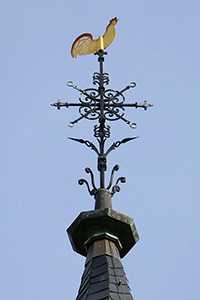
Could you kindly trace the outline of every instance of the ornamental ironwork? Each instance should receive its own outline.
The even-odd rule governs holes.
[[[124,138],[115,142],[105,150],[105,142],[109,137],[110,139],[111,129],[107,122],[110,122],[119,120],[124,122],[133,129],[137,127],[136,123],[129,120],[125,117],[125,109],[130,107],[137,108],[142,108],[145,110],[154,105],[148,103],[147,101],[131,103],[126,103],[125,95],[124,94],[127,90],[135,88],[137,83],[131,82],[120,91],[115,89],[107,88],[109,81],[109,74],[103,71],[104,56],[108,54],[104,50],[114,40],[115,34],[115,26],[117,23],[118,19],[114,17],[110,22],[103,37],[100,37],[96,40],[89,38],[90,34],[84,34],[78,37],[73,44],[71,52],[73,57],[93,53],[98,56],[99,68],[99,72],[95,72],[93,75],[93,80],[94,88],[81,89],[76,84],[71,81],[67,82],[67,86],[76,90],[79,92],[79,102],[61,102],[59,99],[56,103],[50,104],[59,110],[63,107],[78,107],[79,116],[74,120],[68,122],[68,126],[72,127],[84,119],[91,120],[97,120],[99,123],[94,125],[94,136],[97,141],[97,145],[88,140],[70,137],[69,139],[85,145],[97,154],[97,169],[100,174],[100,183],[99,188],[96,186],[93,172],[88,166],[85,170],[89,175],[90,173],[92,189],[87,180],[81,179],[77,182],[81,185],[86,184],[89,194],[96,198],[96,194],[100,189],[104,189],[110,192],[111,196],[120,191],[119,183],[126,183],[126,177],[119,177],[113,186],[114,177],[114,173],[119,170],[119,166],[115,165],[111,172],[109,183],[106,186],[105,179],[105,172],[107,169],[107,157],[111,151],[116,149],[121,145],[138,138],[138,136]],[[91,43],[94,42],[99,45],[99,48],[94,48],[92,52]],[[88,48],[90,46],[90,51],[82,50]]]

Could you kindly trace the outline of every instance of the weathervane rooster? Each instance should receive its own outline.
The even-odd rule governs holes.
[[[72,57],[77,57],[77,55],[81,55],[80,56],[93,53],[96,53],[107,48],[113,41],[116,35],[115,25],[116,25],[118,21],[117,17],[111,19],[110,22],[107,27],[104,35],[103,36],[99,36],[99,38],[94,40],[91,34],[89,33],[85,33],[80,35],[74,42],[71,49],[71,53]]]

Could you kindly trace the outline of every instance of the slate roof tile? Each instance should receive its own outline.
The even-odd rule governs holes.
[[[133,300],[125,273],[120,259],[107,255],[100,255],[102,256],[93,257],[86,265],[83,274],[80,287],[78,293],[76,300]]]

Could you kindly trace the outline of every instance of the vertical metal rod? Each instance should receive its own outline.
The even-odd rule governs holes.
[[[100,50],[99,52],[99,56],[98,60],[100,64],[100,83],[99,87],[100,99],[100,114],[101,116],[99,120],[100,124],[100,147],[101,165],[99,170],[100,172],[100,188],[105,188],[105,174],[106,166],[104,160],[103,161],[104,155],[104,147],[105,139],[104,134],[105,136],[104,129],[104,122],[105,124],[104,115],[104,89],[103,70],[103,66],[104,56],[103,58],[104,52]]]

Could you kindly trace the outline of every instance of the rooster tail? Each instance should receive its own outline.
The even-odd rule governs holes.
[[[86,33],[81,35],[74,41],[74,42],[71,49],[71,53],[72,57],[77,57],[77,55],[84,55],[88,54],[89,45],[90,43],[93,39],[92,35],[88,33]]]

